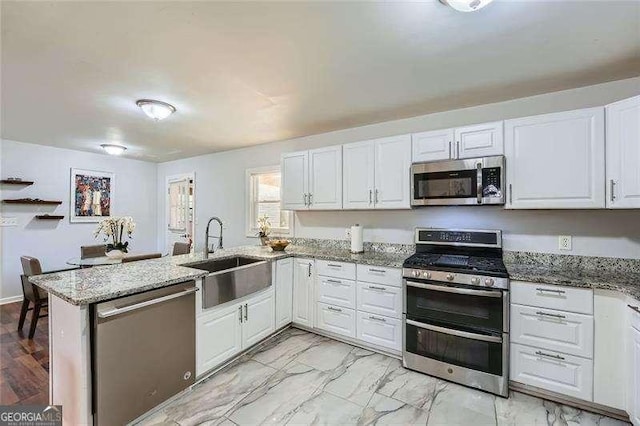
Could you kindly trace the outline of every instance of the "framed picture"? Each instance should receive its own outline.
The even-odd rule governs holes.
[[[80,223],[93,222],[98,222],[102,219],[111,216],[112,212],[112,203],[114,191],[114,173],[106,172],[85,170],[72,168],[71,171],[70,188],[70,222]]]

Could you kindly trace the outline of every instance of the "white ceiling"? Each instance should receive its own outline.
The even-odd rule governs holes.
[[[238,2],[234,3],[178,1],[160,2],[1,2],[1,64],[2,138],[93,151],[103,142],[121,143],[129,147],[127,156],[158,162],[277,140],[625,78],[640,74],[640,1],[497,1],[479,12],[466,14],[454,11],[435,0],[419,2]],[[159,124],[147,118],[134,104],[138,98],[159,99],[176,105],[178,112]]]

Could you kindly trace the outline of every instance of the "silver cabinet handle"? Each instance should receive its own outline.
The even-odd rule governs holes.
[[[375,204],[378,204],[379,200],[379,191],[376,187],[375,192],[375,198],[374,200]]]
[[[370,289],[372,289],[381,291],[385,291],[386,289],[383,287],[375,286],[371,285],[367,287]]]
[[[342,312],[342,309],[331,307],[333,306],[328,306],[327,309],[333,311],[338,312]]]
[[[537,311],[536,314],[536,315],[541,316],[563,319],[567,317],[564,315],[558,314],[546,313],[541,311]]]
[[[449,158],[453,158],[452,151],[452,141],[449,141]]]
[[[303,193],[303,201],[305,206],[309,205],[308,204],[307,199],[307,194],[305,193]]]
[[[535,354],[539,356],[542,356],[555,359],[561,360],[565,360],[565,358],[559,355],[553,354],[548,354],[541,351],[536,351]]]
[[[313,202],[312,201],[312,193],[310,193],[308,194],[309,206],[311,206]]]
[[[406,323],[414,326],[420,328],[444,334],[446,334],[464,338],[495,343],[502,343],[502,338],[497,336],[493,336],[480,334],[461,331],[437,326],[423,323],[407,319]]]
[[[380,273],[384,273],[387,271],[380,269],[369,268],[369,272]]]
[[[99,318],[106,318],[122,314],[143,308],[174,299],[192,294],[198,291],[198,287],[191,287],[180,292],[157,298],[145,301],[131,305],[120,308],[117,308],[102,312],[97,313]]]
[[[369,315],[369,319],[377,321],[384,322],[386,323],[386,319],[380,317],[370,316]]]
[[[309,262],[308,267],[308,276],[311,277],[311,272],[312,266],[311,262]]]
[[[244,317],[244,321],[248,321],[248,304],[245,304],[244,306],[245,310]]]
[[[479,162],[476,164],[477,174],[477,204],[481,204],[483,196],[482,192],[483,188],[482,183],[482,164],[483,163]]]
[[[456,141],[456,158],[459,158],[460,154],[459,152],[460,150],[460,142],[458,141]]]
[[[370,188],[369,193],[369,203],[371,206],[372,202],[372,194],[373,192]]]
[[[512,184],[509,184],[509,204],[512,204],[513,198]]]
[[[424,289],[441,292],[458,294],[467,295],[488,297],[495,298],[502,298],[502,292],[498,290],[494,291],[488,290],[477,290],[437,285],[419,283],[408,281],[405,284],[409,287],[421,288]]]
[[[616,198],[615,193],[615,186],[616,184],[614,180],[612,178],[610,181],[610,200],[612,203],[614,202]]]
[[[241,304],[239,307],[239,322],[242,323],[243,321],[243,308]]]
[[[640,308],[636,306],[628,305],[628,307],[632,309],[634,311],[640,314]]]
[[[546,292],[555,293],[559,295],[561,294],[565,294],[566,292],[567,291],[556,289],[537,288],[536,289],[537,291],[542,292]]]
[[[328,263],[327,266],[337,268],[342,268],[342,265],[338,264],[334,264]]]
[[[338,280],[329,279],[325,280],[330,283],[338,284],[342,284],[342,282]]]

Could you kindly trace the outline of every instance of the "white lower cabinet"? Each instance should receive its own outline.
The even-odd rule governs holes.
[[[275,330],[275,321],[274,296],[273,291],[269,291],[264,294],[248,300],[244,305],[244,313],[242,327],[242,345],[243,349],[247,348],[267,337]]]
[[[593,347],[594,321],[593,316],[561,311],[511,304],[511,342],[546,348],[560,352],[588,358],[593,357]]]
[[[321,276],[318,276],[317,283],[317,301],[351,309],[356,309],[356,288],[355,281],[341,279]]]
[[[293,272],[294,258],[287,258],[276,261],[275,278],[276,306],[275,310],[276,314],[276,329],[283,327],[292,322],[293,296]]]
[[[632,422],[635,426],[640,426],[640,330],[632,328],[631,344],[632,350],[632,366],[633,370],[631,396],[632,404],[629,415]]]
[[[308,327],[314,327],[313,315],[315,302],[314,291],[314,260],[309,258],[294,258],[294,272],[293,295],[293,323]]]
[[[356,337],[356,319],[355,310],[351,309],[343,308],[318,302],[317,307],[317,317],[316,324],[319,329],[354,338]]]
[[[591,401],[593,392],[593,361],[588,359],[544,349],[512,343],[510,359],[511,380],[584,400]]]
[[[402,288],[389,286],[385,285],[362,282],[358,282],[357,287],[357,307],[358,311],[364,311],[374,314],[386,316],[394,318],[401,318],[402,312]]]
[[[380,315],[376,315],[365,312],[357,311],[357,338],[365,342],[378,346],[384,347],[398,351],[402,350],[402,323],[400,319],[385,317]]]

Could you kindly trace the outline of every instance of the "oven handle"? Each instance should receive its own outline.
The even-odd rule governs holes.
[[[502,337],[492,336],[461,331],[437,326],[406,319],[406,324],[412,325],[416,327],[433,331],[441,333],[474,340],[477,340],[494,343],[502,343],[503,341]]]
[[[406,281],[407,286],[431,290],[436,291],[459,294],[477,296],[498,298],[502,298],[502,291],[496,291],[476,290],[445,286],[419,283],[414,282],[410,281]]]

